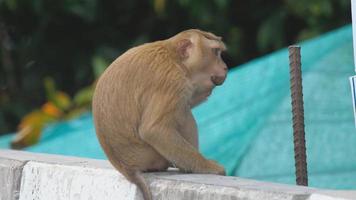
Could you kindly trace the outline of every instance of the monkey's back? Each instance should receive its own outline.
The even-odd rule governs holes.
[[[150,63],[157,62],[154,55],[161,52],[154,52],[150,51],[150,47],[156,43],[149,43],[129,50],[115,60],[104,72],[99,79],[96,86],[93,97],[93,114],[96,131],[100,143],[108,157],[112,159],[120,160],[127,165],[152,165],[152,163],[141,163],[147,160],[138,160],[140,154],[143,154],[156,160],[162,160],[162,157],[150,146],[141,140],[139,133],[139,128],[140,122],[145,105],[145,98],[155,92],[155,88],[160,84],[156,79],[162,74],[157,74],[157,71],[163,72],[166,70],[159,70],[155,69],[156,65]],[[140,59],[142,55],[146,55],[146,59]],[[151,56],[148,54],[154,54]]]

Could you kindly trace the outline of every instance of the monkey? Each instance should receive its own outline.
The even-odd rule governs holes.
[[[152,200],[152,195],[142,173],[147,172],[164,171],[171,167],[176,167],[181,171],[189,173],[200,173],[225,175],[225,168],[214,161],[206,159],[199,151],[197,124],[190,109],[207,100],[214,88],[223,84],[226,78],[228,68],[221,56],[222,52],[226,51],[226,47],[221,38],[211,33],[196,29],[191,29],[183,31],[168,39],[144,44],[130,49],[114,60],[98,79],[93,96],[92,108],[94,123],[98,140],[110,163],[125,177],[131,182],[137,185],[143,195],[144,200]]]

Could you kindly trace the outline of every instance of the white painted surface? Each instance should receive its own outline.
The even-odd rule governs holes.
[[[21,182],[22,186],[20,192],[20,200],[46,200],[52,199],[81,200],[112,199],[133,200],[136,193],[136,187],[124,179],[120,174],[113,170],[108,169],[92,168],[76,166],[55,165],[51,164],[33,162],[29,162],[24,168]]]
[[[355,51],[356,43],[356,0],[351,0],[351,4],[352,18],[352,25],[353,35],[353,39],[354,55],[354,64],[355,62],[356,60],[356,49]],[[354,69],[356,73],[356,64],[355,64],[354,65],[355,69]]]
[[[345,198],[341,198],[328,196],[320,194],[313,194],[307,199],[310,200],[345,200]]]
[[[354,117],[355,129],[356,127],[356,95],[355,97],[356,93],[356,76],[352,76],[349,78],[351,89],[351,93],[352,99],[353,109]]]
[[[10,200],[17,199],[19,198],[19,194],[20,184],[21,174],[24,163],[16,160],[4,159],[0,159],[0,200]]]
[[[105,169],[75,166],[70,166],[55,164],[48,164],[31,161],[27,163],[23,170],[20,194],[20,200],[40,200],[55,199],[78,200],[112,200],[116,199],[125,200],[142,199],[135,185],[131,184],[121,175],[113,169]],[[295,195],[300,194],[299,192],[286,193],[282,192],[277,194],[272,190],[258,190],[258,188],[250,189],[242,189],[238,188],[238,184],[232,184],[226,187],[227,183],[233,181],[233,177],[220,177],[220,179],[215,179],[219,176],[209,175],[195,175],[177,174],[175,172],[171,173],[161,173],[160,179],[153,174],[148,178],[155,199],[202,199],[213,200],[236,199],[281,199],[292,200]],[[222,179],[230,180],[226,182]],[[191,175],[195,178],[190,179]],[[207,179],[206,183],[203,181]]]
[[[354,69],[356,73],[356,36],[356,0],[351,0],[352,21],[353,42],[354,61]],[[356,128],[356,100],[355,95],[356,91],[355,82],[356,76],[353,76],[349,78],[351,87],[352,94],[352,98],[353,108],[354,114],[355,126]]]
[[[12,174],[13,179],[6,182],[0,180],[0,200],[106,200],[142,200],[142,197],[136,186],[130,183],[111,166],[107,161],[51,155],[29,153],[18,151],[6,151],[0,150],[0,178]],[[356,199],[356,191],[344,191],[326,190],[288,185],[263,182],[233,177],[211,175],[193,174],[181,174],[176,171],[171,172],[153,173],[145,174],[145,177],[156,200],[164,199],[173,200],[188,200],[192,199],[207,200],[311,200],[335,200]],[[12,170],[15,162],[16,170]],[[12,183],[11,187],[8,187],[7,183]]]

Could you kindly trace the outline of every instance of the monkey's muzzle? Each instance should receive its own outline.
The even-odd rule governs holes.
[[[211,77],[211,81],[217,86],[218,86],[223,84],[226,78],[226,74],[225,76],[213,76]]]

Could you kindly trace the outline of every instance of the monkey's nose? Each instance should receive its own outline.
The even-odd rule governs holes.
[[[213,76],[212,75],[211,80],[215,85],[222,85],[225,80],[226,76]]]

